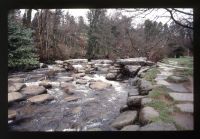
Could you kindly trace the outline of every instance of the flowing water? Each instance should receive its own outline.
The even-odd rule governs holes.
[[[18,118],[18,121],[8,125],[10,130],[21,131],[78,131],[85,131],[91,128],[99,128],[106,131],[115,130],[110,125],[113,120],[119,115],[119,111],[121,106],[125,105],[127,97],[128,92],[134,90],[134,86],[132,86],[125,82],[109,81],[105,79],[105,74],[98,74],[100,73],[90,75],[86,73],[86,77],[81,77],[89,82],[85,85],[76,84],[76,80],[72,81],[72,83],[76,88],[75,94],[72,96],[77,96],[81,98],[76,101],[67,102],[63,99],[67,96],[60,87],[61,82],[58,78],[64,77],[68,77],[73,76],[68,72],[60,72],[53,78],[49,80],[53,86],[52,88],[47,90],[47,93],[53,95],[55,99],[51,101],[40,104],[29,104],[25,101],[18,102],[8,108],[13,109],[20,111]],[[37,85],[41,82],[37,80],[44,76],[45,72],[49,70],[49,68],[39,69],[29,72],[20,72],[8,76],[11,77],[20,77],[25,78],[25,83],[27,86],[32,85]],[[89,84],[91,79],[96,80],[100,80],[104,82],[112,84],[112,86],[101,91],[97,91],[89,88]]]

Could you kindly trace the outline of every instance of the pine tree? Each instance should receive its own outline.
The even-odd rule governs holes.
[[[20,24],[14,20],[11,19],[11,17],[9,17],[8,22],[8,68],[11,69],[31,69],[37,67],[39,63],[36,55],[34,52],[32,36],[32,30],[29,28],[25,28]]]

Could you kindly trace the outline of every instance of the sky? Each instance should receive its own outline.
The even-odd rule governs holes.
[[[168,12],[167,13],[165,9],[155,9],[155,10],[145,16],[145,18],[143,18],[144,14],[139,17],[133,19],[132,22],[132,24],[135,28],[138,24],[142,24],[146,19],[154,20],[156,19],[157,22],[162,22],[163,24],[168,23],[168,25],[171,21],[168,20],[170,19],[165,16],[170,16]],[[83,16],[83,17],[85,21],[87,25],[88,24],[87,15],[87,11],[88,13],[89,9],[63,9],[63,11],[64,13],[69,12],[69,14],[74,16],[76,20],[78,20],[78,16]],[[112,15],[116,12],[120,10],[118,9],[107,9],[107,15],[111,16]],[[181,8],[178,10],[184,10],[186,12],[193,12],[193,9],[189,8]],[[123,12],[123,15],[125,15],[129,17],[134,15],[134,13],[132,12]],[[180,18],[184,16],[186,16],[182,14],[178,14],[180,15],[175,15],[176,18]],[[33,10],[32,14],[32,18],[33,18],[35,13],[36,13],[36,10]],[[21,9],[21,14],[22,16],[25,10],[23,9]],[[125,9],[128,10],[135,10],[133,9]],[[159,18],[157,18],[155,17],[159,16]]]

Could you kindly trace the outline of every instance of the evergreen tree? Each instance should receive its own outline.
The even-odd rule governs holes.
[[[11,69],[29,69],[37,67],[39,63],[36,55],[34,52],[32,36],[32,30],[29,28],[25,28],[17,22],[16,22],[9,17],[8,22],[8,68]]]

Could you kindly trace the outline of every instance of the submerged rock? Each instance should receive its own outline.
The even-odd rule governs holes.
[[[20,83],[24,82],[24,78],[14,77],[13,78],[9,78],[8,81],[10,83],[16,83],[16,82]]]
[[[122,113],[121,113],[114,121],[111,125],[113,127],[119,129],[123,128],[123,127],[128,125],[133,124],[134,120],[135,121],[137,117],[137,111],[126,111]]]

